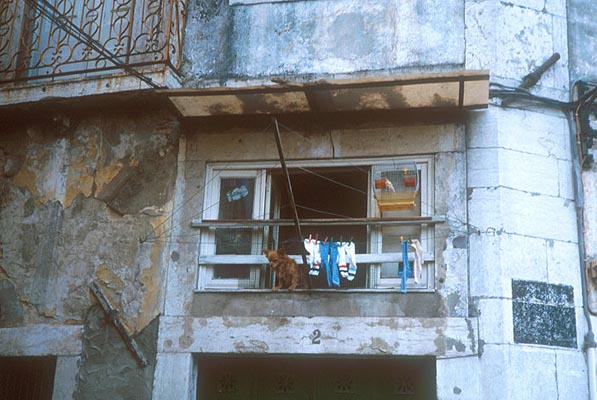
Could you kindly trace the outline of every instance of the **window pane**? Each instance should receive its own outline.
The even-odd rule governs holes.
[[[254,191],[255,185],[255,178],[222,178],[220,182],[219,207],[219,219],[223,220],[236,219],[251,219],[253,216],[253,207],[255,195]],[[216,229],[216,254],[251,254],[252,249],[253,231],[250,229]],[[247,265],[220,265],[214,267],[214,279],[249,279],[250,275],[250,267]]]
[[[388,226],[382,228],[383,239],[382,248],[382,253],[398,253],[402,252],[401,239],[405,240],[414,239],[420,239],[421,226],[409,225],[407,226]],[[396,278],[401,277],[402,263],[383,263],[381,270],[381,278]],[[409,264],[412,273],[412,261]]]

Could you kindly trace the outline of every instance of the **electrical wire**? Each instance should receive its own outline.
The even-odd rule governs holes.
[[[555,107],[567,110],[571,109],[575,104],[575,102],[563,102],[558,100],[536,95],[526,89],[522,88],[509,86],[494,82],[490,82],[490,86],[498,87],[500,89],[489,89],[489,97],[493,97],[508,98],[512,99],[521,98],[538,102]]]
[[[46,0],[24,0],[28,5],[55,24],[68,34],[82,43],[84,43],[114,64],[116,66],[123,69],[127,72],[136,77],[154,89],[165,88],[153,82],[153,80],[135,69],[128,64],[120,60],[116,54],[109,50],[94,38],[75,25],[50,3]]]

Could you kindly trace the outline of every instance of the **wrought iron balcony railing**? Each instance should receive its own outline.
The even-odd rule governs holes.
[[[122,63],[146,71],[170,68],[177,72],[180,65],[180,54],[184,24],[186,0],[39,0],[32,6],[31,2],[23,0],[0,0],[0,85],[17,82],[48,80],[71,76],[92,76],[111,73],[120,68],[107,55],[90,45],[90,38]],[[41,13],[39,7],[52,8],[62,16],[59,20],[51,19]],[[60,25],[65,23],[83,33],[83,37],[70,34]]]

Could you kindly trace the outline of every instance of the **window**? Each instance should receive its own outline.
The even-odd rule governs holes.
[[[259,220],[265,218],[267,178],[266,170],[241,170],[209,169],[209,185],[206,191],[204,214],[204,219],[227,220],[233,221],[241,219],[248,219]],[[201,254],[228,255],[252,255],[259,254],[263,246],[263,231],[257,228],[218,228],[206,231],[201,240]],[[240,264],[221,264],[201,269],[200,281],[205,283],[204,287],[221,288],[260,288],[260,267],[256,265]]]
[[[340,279],[340,289],[399,289],[402,281],[402,241],[412,239],[420,240],[423,252],[423,267],[416,281],[413,271],[415,252],[409,245],[408,258],[411,272],[408,281],[408,290],[429,290],[433,288],[433,261],[434,257],[433,234],[433,194],[432,157],[421,157],[414,159],[392,158],[323,161],[319,160],[289,163],[289,171],[303,235],[315,240],[334,242],[355,243],[357,272],[353,280]],[[275,284],[275,275],[268,269],[261,252],[263,246],[272,249],[282,248],[301,263],[300,254],[305,252],[303,242],[297,240],[290,203],[279,164],[272,162],[258,163],[215,163],[207,165],[202,220],[194,221],[194,226],[201,228],[198,289],[269,289]],[[394,175],[400,179],[393,184],[417,182],[414,187],[391,189],[397,194],[409,189],[407,202],[394,202],[381,206],[379,192],[375,182],[382,180],[387,183]],[[324,272],[310,277],[312,289],[329,289]]]

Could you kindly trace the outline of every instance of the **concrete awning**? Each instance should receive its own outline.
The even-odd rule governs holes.
[[[179,89],[157,91],[167,96],[183,117],[198,117],[251,114],[270,114],[380,110],[419,109],[458,109],[467,110],[487,107],[489,87],[489,71],[485,70],[461,71],[437,74],[424,74],[344,80],[323,80],[306,83],[294,83],[284,82],[274,85],[254,87]]]

